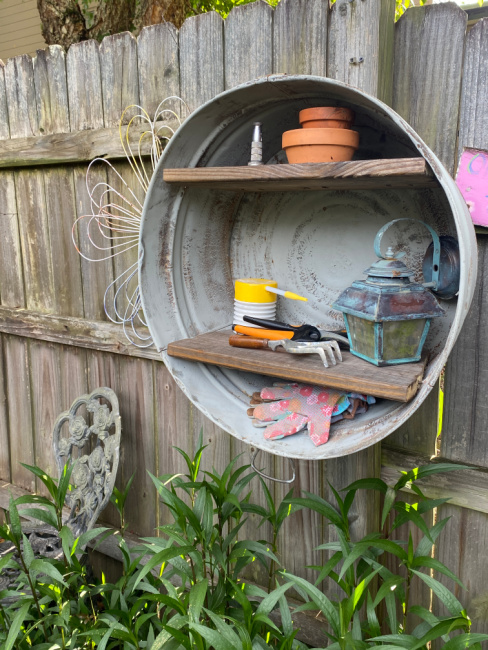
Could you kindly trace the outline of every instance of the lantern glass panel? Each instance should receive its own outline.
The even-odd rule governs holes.
[[[349,334],[354,351],[369,358],[375,358],[375,323],[352,315],[348,315],[346,316],[349,328]]]
[[[419,346],[426,323],[426,319],[414,319],[416,320],[390,321],[383,323],[383,345],[382,360],[389,361],[404,359],[411,359],[416,357]]]

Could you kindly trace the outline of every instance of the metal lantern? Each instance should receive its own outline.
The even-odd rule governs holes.
[[[374,249],[379,259],[365,272],[368,276],[365,281],[356,281],[340,295],[332,307],[343,312],[352,354],[379,366],[419,361],[432,318],[445,314],[430,289],[442,297],[454,297],[459,285],[459,257],[454,254],[448,255],[444,249],[447,244],[450,253],[456,249],[456,242],[451,238],[441,238],[426,223],[419,221],[430,231],[433,241],[426,255],[423,266],[424,278],[428,277],[430,281],[420,284],[409,280],[415,273],[400,260],[404,253],[395,254],[391,246],[382,256],[380,246],[382,236],[391,225],[405,219],[399,219],[388,223],[376,234]],[[440,259],[449,261],[440,272]]]

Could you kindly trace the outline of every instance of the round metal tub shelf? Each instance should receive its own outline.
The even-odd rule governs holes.
[[[472,299],[476,277],[476,240],[469,212],[452,178],[429,148],[400,116],[382,102],[340,82],[318,77],[275,75],[247,83],[221,94],[197,110],[181,126],[170,141],[153,176],[144,206],[140,243],[140,283],[142,302],[152,337],[173,377],[192,402],[208,417],[232,435],[253,446],[281,456],[306,459],[323,459],[352,454],[383,439],[411,416],[435,384],[460,331]],[[425,221],[441,235],[454,235],[460,243],[461,277],[458,298],[441,302],[446,316],[434,320],[425,347],[430,356],[421,388],[409,404],[380,399],[365,415],[333,425],[328,443],[315,448],[305,432],[275,442],[264,440],[262,429],[254,429],[246,413],[250,395],[272,381],[269,377],[169,357],[165,351],[170,342],[230,327],[232,319],[234,277],[269,277],[277,280],[280,286],[309,297],[309,303],[279,300],[278,319],[290,322],[308,322],[326,329],[340,326],[343,318],[329,305],[375,261],[373,243],[376,232],[387,222],[400,216]],[[162,169],[248,166],[253,121],[263,123],[263,159],[270,165],[286,161],[281,150],[281,133],[298,126],[298,111],[318,105],[338,105],[352,108],[357,113],[353,126],[360,134],[360,146],[354,160],[424,158],[435,179],[430,185],[412,183],[398,188],[384,179],[370,187],[346,189],[279,190],[279,185],[271,191],[252,191],[250,183],[228,189],[164,182]],[[401,248],[420,281],[422,260],[429,241],[422,226],[405,222],[388,235],[394,245]]]

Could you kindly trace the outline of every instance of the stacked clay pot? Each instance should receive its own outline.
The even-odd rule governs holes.
[[[359,133],[350,129],[354,118],[354,113],[351,109],[338,107],[318,107],[301,110],[299,114],[299,120],[302,128],[285,132],[282,136],[282,146],[286,153],[289,164],[299,163],[332,162],[347,161],[351,160],[359,144]]]

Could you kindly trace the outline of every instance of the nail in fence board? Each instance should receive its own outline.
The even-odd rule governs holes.
[[[224,90],[223,49],[224,22],[220,15],[215,12],[210,12],[188,18],[183,24],[179,32],[180,72],[180,96],[187,104],[191,112]],[[186,110],[182,107],[182,111]]]
[[[454,159],[461,84],[463,53],[467,16],[463,10],[452,3],[418,7],[405,13],[396,24],[395,33],[395,63],[393,101],[392,107],[402,116],[425,141],[452,174],[454,167]]]
[[[393,32],[395,3],[390,0],[378,0],[374,2],[350,2],[346,0],[339,0],[331,6],[328,46],[327,76],[355,86],[390,104],[391,96],[392,70]]]
[[[281,0],[274,10],[273,21],[273,73],[304,74],[326,76],[326,63],[328,16],[328,0]]]

